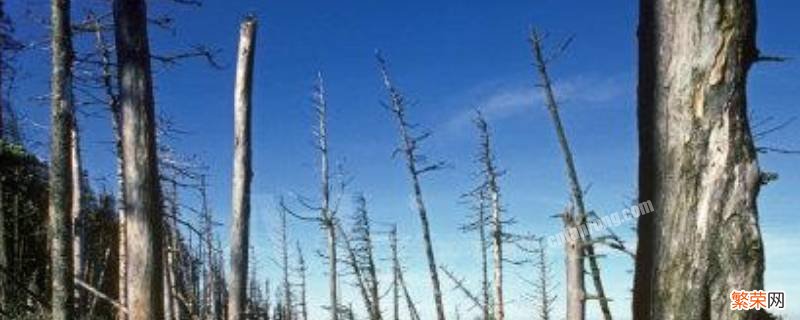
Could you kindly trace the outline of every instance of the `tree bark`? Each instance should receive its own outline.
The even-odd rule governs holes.
[[[72,253],[71,184],[72,180],[70,149],[71,143],[70,135],[73,119],[74,108],[72,90],[72,65],[74,57],[72,48],[70,10],[71,5],[69,0],[52,0],[52,14],[51,18],[52,34],[52,80],[51,141],[49,175],[49,221],[48,236],[51,246],[51,260],[52,294],[51,298],[52,318],[57,320],[73,318],[74,275],[72,261],[73,257]]]
[[[764,256],[756,203],[761,176],[748,120],[746,85],[748,70],[759,55],[755,44],[756,18],[755,0],[720,1],[676,0],[640,1],[638,115],[639,137],[639,200],[652,202],[656,212],[639,217],[633,305],[635,319],[765,319],[767,315],[731,310],[729,294],[734,290],[759,290],[763,288]]]
[[[250,185],[252,176],[251,161],[251,94],[256,31],[257,25],[255,18],[249,17],[241,24],[235,86],[234,135],[235,133],[234,146],[232,217],[230,249],[230,278],[228,286],[229,295],[228,306],[228,320],[240,320],[245,318],[245,309],[247,304],[246,291],[247,286],[249,234],[250,200]]]
[[[584,243],[579,231],[581,227],[579,221],[575,215],[571,213],[572,209],[565,211],[562,217],[566,231],[565,240],[565,262],[566,284],[566,320],[583,320],[585,316],[585,305],[586,297],[584,279]]]
[[[119,102],[122,124],[121,128],[124,170],[124,206],[126,223],[127,295],[128,318],[132,320],[157,319],[163,318],[164,302],[161,296],[163,292],[162,233],[162,205],[159,187],[159,175],[157,165],[154,105],[147,24],[147,13],[145,0],[114,0],[114,18],[119,84]]]

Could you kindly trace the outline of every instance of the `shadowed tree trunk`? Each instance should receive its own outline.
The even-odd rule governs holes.
[[[147,28],[147,12],[144,0],[114,0],[114,18],[119,84],[119,101],[121,113],[121,128],[124,170],[124,206],[126,222],[127,266],[127,285],[128,318],[132,320],[162,319],[164,310],[162,295],[163,291],[162,234],[162,223],[161,198],[159,188],[159,175],[157,166],[154,106],[149,44]]]
[[[562,214],[565,233],[565,263],[566,285],[566,320],[583,320],[585,317],[585,306],[586,296],[584,280],[584,243],[580,233],[581,227],[577,216],[573,212],[571,207]]]
[[[307,300],[306,285],[306,275],[307,269],[304,256],[299,241],[296,243],[297,257],[297,261],[298,265],[297,270],[300,279],[299,288],[299,296],[300,300],[299,303],[300,313],[303,320],[308,320]]]
[[[736,0],[730,1],[656,0],[640,2],[638,114],[639,138],[639,201],[651,201],[657,212],[640,216],[638,225],[639,243],[637,250],[633,301],[634,319],[768,319],[754,311],[731,311],[729,296],[732,290],[759,290],[763,288],[764,258],[756,205],[761,176],[748,120],[746,85],[748,70],[758,57],[755,41],[756,19],[755,0]]]
[[[256,30],[257,25],[255,18],[249,17],[241,24],[235,88],[234,138],[234,147],[232,217],[230,249],[230,278],[228,288],[229,293],[228,308],[228,320],[240,320],[245,318],[245,310],[247,303],[246,292],[247,286],[249,234],[250,198],[250,183],[252,178],[250,137],[251,133],[251,100],[252,80]]]
[[[73,52],[71,35],[70,0],[52,0],[51,6],[52,12],[51,20],[52,30],[52,81],[51,140],[49,174],[49,220],[48,237],[51,244],[51,267],[52,285],[51,306],[53,319],[72,319],[73,315],[74,275],[73,270],[71,200],[72,169],[70,152],[71,140],[71,130],[74,114],[72,87],[72,77]]]

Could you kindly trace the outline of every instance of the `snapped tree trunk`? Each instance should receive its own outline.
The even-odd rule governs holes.
[[[232,217],[230,249],[230,278],[228,286],[229,297],[228,302],[228,320],[244,320],[247,303],[246,295],[248,267],[249,229],[250,203],[250,184],[252,176],[251,161],[251,93],[256,30],[257,25],[255,18],[249,17],[241,24],[236,74],[234,114],[234,147]]]
[[[122,122],[121,130],[124,168],[124,206],[126,223],[127,293],[128,318],[132,320],[162,319],[164,310],[162,295],[163,291],[162,234],[162,222],[161,201],[157,163],[154,106],[149,44],[147,28],[147,12],[144,0],[114,0],[114,18],[119,86],[119,104]]]
[[[70,136],[74,113],[72,89],[72,74],[73,52],[71,35],[70,0],[52,0],[51,6],[52,46],[52,79],[51,140],[49,174],[49,221],[48,236],[51,247],[50,257],[52,282],[51,307],[53,319],[73,319],[74,274],[73,270],[71,200],[72,169],[70,152],[71,140]]]
[[[578,219],[571,208],[565,211],[562,217],[566,233],[565,236],[565,262],[566,284],[566,320],[583,320],[585,316],[585,305],[586,297],[584,281],[584,245],[580,232],[581,227]]]
[[[746,85],[748,70],[758,57],[755,41],[756,21],[755,0],[720,1],[650,0],[640,2],[638,113],[639,145],[639,202],[651,201],[656,211],[639,217],[633,303],[634,319],[767,319],[753,311],[731,311],[729,296],[732,290],[759,290],[763,288],[764,256],[756,203],[761,176],[748,120]]]
[[[579,234],[582,238],[583,248],[586,252],[584,256],[588,261],[595,291],[594,298],[598,300],[603,318],[607,320],[612,319],[607,299],[601,277],[599,265],[595,252],[592,237],[588,227],[586,228],[587,212],[584,202],[582,189],[574,162],[572,154],[560,115],[547,65],[549,57],[545,57],[542,36],[538,34],[536,30],[532,30],[530,39],[536,67],[541,81],[541,85],[547,108],[553,122],[559,144],[564,158],[571,196],[575,212],[570,211],[575,217],[572,222],[583,229]]]

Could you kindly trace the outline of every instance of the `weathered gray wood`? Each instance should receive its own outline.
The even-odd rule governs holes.
[[[121,112],[121,136],[123,155],[124,196],[127,278],[126,287],[128,315],[129,320],[162,319],[164,310],[163,298],[162,227],[161,197],[159,187],[159,175],[157,165],[154,105],[147,24],[147,12],[145,0],[114,0],[114,17],[119,86],[119,105]]]
[[[758,56],[755,40],[756,10],[754,0],[641,0],[640,5],[638,110],[639,144],[639,200],[651,201],[656,212],[640,216],[638,225],[639,243],[637,249],[633,301],[634,319],[768,319],[756,312],[731,311],[729,294],[733,290],[757,290],[763,288],[764,256],[756,203],[761,175],[750,129],[746,97],[746,82],[749,69]]]
[[[389,107],[395,117],[401,142],[400,150],[406,159],[406,167],[409,173],[415,205],[420,218],[423,240],[424,251],[427,259],[427,263],[432,289],[437,320],[446,320],[445,307],[443,302],[441,288],[431,236],[427,209],[424,202],[420,180],[420,174],[441,168],[441,164],[435,164],[420,168],[420,156],[418,152],[418,144],[426,135],[419,137],[412,137],[411,126],[406,117],[406,109],[404,97],[393,83],[389,73],[387,64],[384,58],[378,53],[377,58],[383,84],[389,96]]]
[[[251,161],[251,104],[252,82],[255,42],[257,24],[255,18],[249,17],[241,24],[236,74],[234,113],[234,157],[232,187],[232,219],[230,245],[230,279],[228,285],[229,298],[228,303],[228,320],[239,320],[244,319],[247,305],[246,290],[247,286],[249,234],[250,200],[250,185],[252,176]]]
[[[74,59],[73,54],[70,10],[71,4],[69,0],[51,0],[52,50],[52,78],[51,138],[49,176],[49,221],[48,236],[51,246],[51,267],[50,271],[52,279],[51,304],[52,318],[58,320],[73,318],[73,292],[74,284],[72,242],[71,196],[72,170],[70,152],[71,140],[70,135],[74,110],[72,90],[72,63]]]

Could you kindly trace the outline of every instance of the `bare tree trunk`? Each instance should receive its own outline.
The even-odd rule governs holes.
[[[544,94],[547,107],[553,122],[558,140],[564,157],[572,198],[572,202],[577,211],[574,223],[579,227],[586,226],[587,212],[584,205],[583,192],[579,181],[572,154],[560,116],[551,81],[547,68],[548,58],[544,56],[542,38],[536,31],[532,29],[530,38],[536,66],[541,82],[541,87]],[[603,285],[591,235],[588,228],[582,228],[583,246],[586,258],[588,258],[591,274],[596,292],[595,297],[599,302],[602,314],[605,320],[611,320],[612,318]]]
[[[369,313],[372,320],[382,320],[380,304],[379,284],[376,265],[373,250],[371,228],[367,209],[366,200],[363,194],[359,194],[356,198],[356,225],[354,228],[354,234],[360,243],[358,250],[360,254],[366,269],[364,274],[365,280],[365,284],[369,292],[371,304]]]
[[[235,140],[233,178],[233,205],[230,250],[231,260],[229,288],[228,315],[229,320],[244,320],[247,301],[246,295],[248,264],[249,232],[250,200],[250,184],[252,176],[250,139],[251,131],[251,100],[252,80],[256,30],[256,20],[250,16],[241,25],[236,75],[234,124]]]
[[[132,320],[162,319],[164,310],[162,295],[163,291],[162,234],[162,222],[161,201],[157,163],[154,106],[149,44],[147,28],[147,12],[144,0],[114,0],[114,16],[119,84],[119,100],[122,118],[122,132],[124,176],[127,257],[127,285],[128,318]]]
[[[399,281],[403,291],[406,302],[409,312],[409,316],[411,320],[421,320],[419,313],[411,296],[407,287],[403,276],[402,267],[399,267],[398,270],[399,270],[398,275]]]
[[[637,250],[633,300],[634,319],[765,319],[770,317],[754,310],[746,312],[731,310],[729,296],[732,290],[761,290],[763,286],[764,256],[756,202],[762,180],[749,123],[746,96],[746,82],[749,69],[759,57],[756,45],[756,2],[751,0],[716,1],[658,0],[640,2],[638,112],[640,157],[639,164],[639,198],[641,202],[651,201],[658,212],[640,216],[638,225],[639,243]]]
[[[580,232],[581,226],[571,208],[564,212],[562,216],[566,232],[565,239],[565,262],[566,284],[566,320],[583,320],[585,316],[585,305],[586,297],[584,281],[584,266],[583,262],[584,256],[584,245]]]
[[[281,250],[281,260],[282,264],[281,266],[283,273],[283,284],[284,310],[284,319],[288,320],[292,320],[293,316],[292,309],[293,301],[292,303],[291,285],[289,275],[289,265],[288,242],[287,215],[286,210],[280,210],[281,228],[281,244],[280,242]]]
[[[299,293],[300,299],[299,305],[301,314],[303,320],[308,320],[308,316],[306,290],[306,273],[307,269],[305,261],[299,240],[296,244],[297,251],[298,267],[298,271],[300,278],[300,295]]]
[[[116,170],[118,191],[116,204],[117,208],[119,228],[118,232],[118,301],[121,306],[127,307],[127,290],[126,286],[127,280],[127,256],[125,212],[124,181],[124,166],[122,140],[122,113],[120,108],[117,94],[114,91],[113,82],[112,59],[111,51],[103,36],[102,26],[99,20],[95,18],[94,25],[96,45],[101,61],[101,67],[102,71],[101,78],[108,105],[111,112],[112,124],[112,128],[114,132],[114,138],[116,158]],[[117,312],[117,320],[125,320],[128,316],[123,312]]]
[[[51,306],[53,319],[73,319],[73,307],[74,283],[72,243],[71,194],[71,178],[70,135],[74,114],[72,87],[72,74],[73,52],[71,34],[70,0],[52,0],[52,14],[51,18],[52,34],[52,80],[51,141],[49,175],[49,221],[48,236],[51,246],[51,265],[52,287]]]
[[[552,318],[553,306],[556,298],[551,291],[553,287],[552,278],[551,264],[547,257],[547,247],[544,239],[542,238],[537,240],[537,247],[532,251],[535,255],[534,260],[534,266],[538,274],[535,286],[538,303],[538,309],[535,316],[540,320],[549,320]]]
[[[88,282],[84,273],[86,270],[86,255],[84,251],[85,246],[84,244],[86,237],[84,216],[82,212],[82,173],[80,153],[79,134],[77,122],[77,116],[73,115],[72,124],[70,132],[70,149],[71,171],[71,217],[73,225],[73,238],[72,242],[73,250],[73,267],[74,277],[85,282]],[[83,315],[85,299],[82,290],[76,288],[74,292],[75,313],[79,315]]]
[[[481,309],[482,311],[483,320],[490,320],[490,299],[488,273],[487,239],[486,241],[485,218],[486,209],[485,202],[485,195],[482,193],[479,200],[478,217],[479,218],[478,223],[479,238],[481,249],[481,269],[482,277],[481,282],[482,298],[483,304]]]
[[[492,151],[491,138],[488,124],[479,112],[475,119],[475,123],[478,129],[480,138],[480,145],[479,160],[483,166],[482,171],[485,177],[485,191],[488,195],[491,210],[492,242],[493,251],[494,291],[495,297],[493,320],[504,320],[505,314],[504,310],[503,289],[503,231],[502,210],[500,202],[500,196],[498,180],[499,174],[494,162],[494,156]],[[479,229],[483,232],[483,222],[481,219]],[[481,238],[485,237],[482,233]]]
[[[426,172],[435,170],[441,167],[440,163],[417,169],[420,161],[417,148],[420,141],[428,136],[424,134],[419,137],[413,137],[410,131],[411,125],[406,118],[405,101],[403,96],[392,82],[385,59],[378,53],[377,58],[383,82],[390,98],[390,109],[394,114],[398,124],[398,129],[402,146],[402,151],[405,156],[408,171],[410,175],[415,202],[421,223],[424,248],[426,254],[436,311],[436,320],[445,320],[445,308],[443,302],[439,279],[430,232],[429,222],[420,184],[420,175]]]
[[[368,286],[365,282],[364,274],[359,263],[357,255],[352,243],[348,235],[341,226],[341,224],[337,224],[342,243],[347,253],[347,258],[346,263],[349,264],[353,271],[353,275],[356,280],[356,285],[358,288],[362,298],[364,306],[371,319],[372,320],[373,316],[372,311],[374,310],[369,291]]]
[[[396,225],[392,225],[392,227],[389,233],[389,238],[391,251],[392,261],[392,287],[393,315],[392,320],[399,320],[399,264],[397,244],[397,229]]]
[[[338,292],[337,249],[336,224],[335,211],[330,209],[330,192],[331,194],[328,152],[327,127],[327,109],[326,94],[323,79],[321,73],[318,73],[317,82],[314,95],[316,112],[318,117],[317,142],[317,147],[320,154],[321,203],[320,210],[320,219],[326,232],[328,249],[330,309],[329,314],[330,320],[337,320],[339,315]]]
[[[9,249],[9,242],[5,240],[7,236],[6,223],[5,188],[4,190],[5,182],[5,176],[0,174],[0,269],[4,271],[9,269],[9,259],[8,255]],[[9,292],[5,273],[0,278],[0,309],[5,310],[7,309],[7,299]],[[2,10],[2,0],[0,0],[0,10]],[[1,14],[0,18],[2,18]]]

